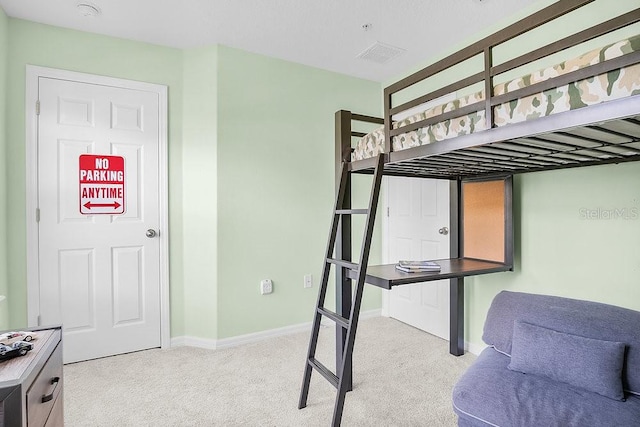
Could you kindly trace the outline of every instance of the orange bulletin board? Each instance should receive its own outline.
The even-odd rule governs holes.
[[[469,182],[462,182],[462,256],[470,258],[475,258],[500,262],[505,262],[505,180],[501,180]]]

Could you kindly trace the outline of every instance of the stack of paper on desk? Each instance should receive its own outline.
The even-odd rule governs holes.
[[[440,265],[433,261],[422,260],[420,261],[414,261],[400,260],[396,266],[398,270],[411,273],[412,272],[435,272],[440,271],[441,268]]]

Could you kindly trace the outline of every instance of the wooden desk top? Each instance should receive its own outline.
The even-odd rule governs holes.
[[[397,270],[393,264],[368,266],[367,270],[366,283],[374,285],[386,289],[390,289],[394,286],[424,282],[451,278],[485,274],[496,272],[512,270],[512,266],[502,263],[491,261],[469,258],[456,258],[452,259],[447,259],[433,260],[441,266],[441,270],[437,272],[430,272],[408,273]],[[355,272],[350,272],[349,277],[353,279],[357,278]]]

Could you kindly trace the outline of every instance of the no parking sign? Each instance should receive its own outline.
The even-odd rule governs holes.
[[[80,213],[85,215],[104,214],[123,214],[125,210],[125,179],[124,158],[120,156],[102,155],[84,154],[79,156],[79,180],[80,202]]]

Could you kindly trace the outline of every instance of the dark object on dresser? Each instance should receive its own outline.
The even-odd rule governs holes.
[[[26,355],[28,351],[32,350],[34,346],[30,343],[25,341],[17,341],[9,345],[0,344],[0,361],[10,359],[14,357]]]

